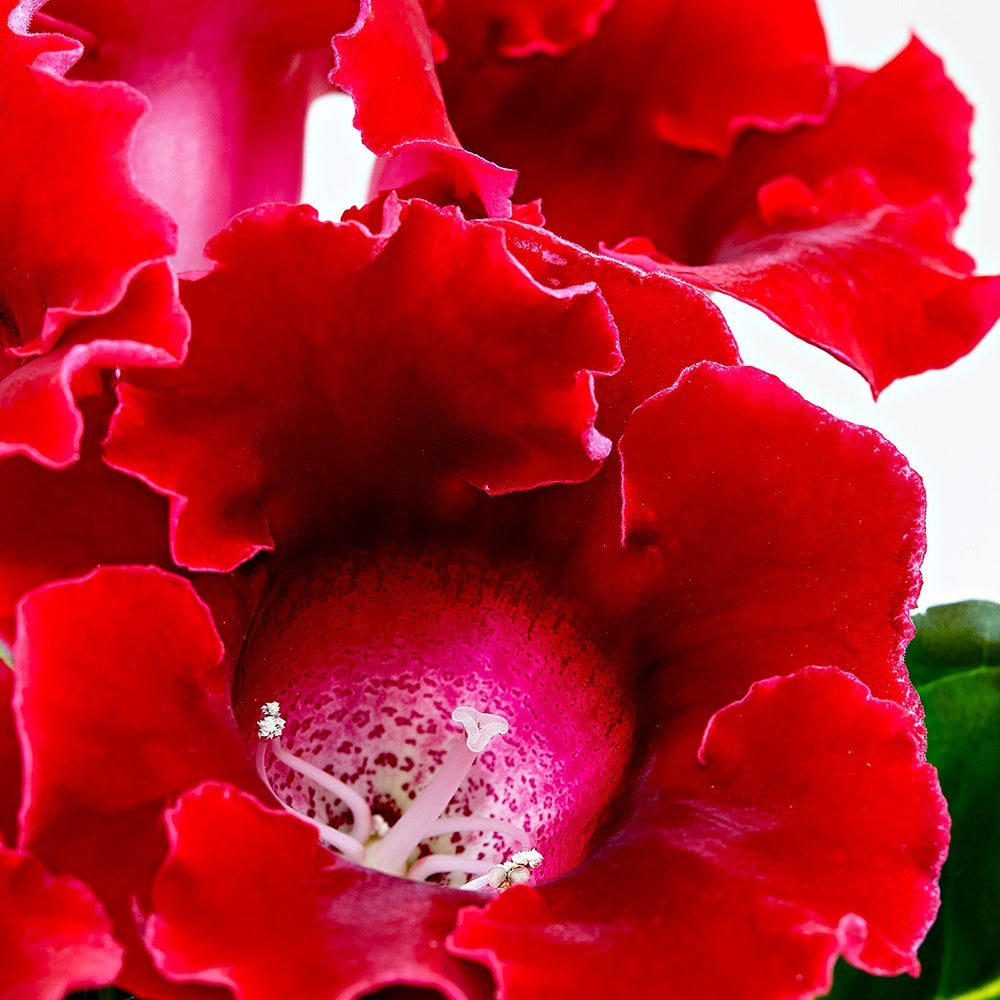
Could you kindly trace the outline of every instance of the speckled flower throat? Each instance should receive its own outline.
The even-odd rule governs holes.
[[[631,701],[623,697],[621,666],[587,634],[594,630],[579,606],[551,594],[526,565],[496,565],[471,552],[392,550],[300,565],[280,578],[259,614],[239,665],[235,686],[236,710],[261,774],[285,807],[314,823],[323,842],[347,859],[397,875],[475,889],[503,888],[528,879],[550,879],[582,859],[604,808],[627,763],[633,728]]]

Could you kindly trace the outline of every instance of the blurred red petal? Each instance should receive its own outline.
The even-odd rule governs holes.
[[[593,37],[603,16],[613,7],[615,0],[481,0],[473,5],[458,0],[445,0],[432,6],[431,21],[436,27],[441,21],[450,37],[444,40],[460,48],[460,58],[493,51],[504,57],[521,58],[537,53],[559,55]],[[443,16],[437,8],[445,10]]]
[[[139,192],[133,183],[128,154],[136,127],[147,106],[140,94],[123,84],[70,82],[62,76],[78,60],[82,47],[63,36],[26,34],[32,5],[23,1],[0,28],[0,147],[19,153],[5,158],[5,181],[0,197],[0,217],[5,235],[0,251],[2,315],[0,325],[3,346],[22,356],[46,352],[77,317],[107,313],[122,300],[133,278],[148,265],[173,253],[176,229],[167,215]]]
[[[159,813],[167,800],[204,779],[218,777],[257,787],[230,709],[227,678],[219,665],[222,648],[207,611],[187,581],[148,567],[102,568],[79,580],[49,584],[30,593],[20,604],[15,647],[15,716],[22,742],[26,771],[20,842],[56,870],[70,872],[88,881],[112,916],[118,937],[129,948],[121,984],[143,994],[156,981],[137,937],[132,901],[144,904],[151,879],[167,848]]]
[[[17,816],[21,800],[22,764],[20,747],[12,713],[11,702],[13,690],[13,673],[4,662],[0,662],[0,843],[13,844],[17,841]]]
[[[238,211],[263,202],[297,200],[301,184],[304,123],[311,100],[329,89],[326,79],[332,64],[330,38],[351,23],[357,10],[353,0],[291,0],[276,5],[246,1],[214,4],[203,0],[179,0],[158,8],[156,18],[150,18],[148,5],[134,0],[49,0],[44,11],[65,21],[64,29],[87,41],[87,50],[72,75],[95,80],[120,80],[138,89],[149,100],[150,110],[136,136],[132,155],[136,178],[141,188],[167,207],[179,224],[177,266],[181,269],[204,267],[203,247]]]
[[[787,0],[762,6],[724,0],[673,0],[665,4],[644,0],[618,0],[603,17],[594,37],[559,59],[540,58],[518,62],[500,60],[492,53],[503,9],[510,5],[447,3],[433,20],[448,44],[449,56],[439,70],[452,120],[467,147],[520,169],[520,159],[497,158],[487,137],[490,130],[524,128],[522,151],[527,152],[544,121],[552,130],[545,145],[575,146],[579,157],[591,156],[596,138],[634,150],[647,138],[702,152],[725,154],[738,134],[750,126],[781,132],[801,123],[822,121],[832,96],[833,71],[829,64],[824,33],[813,0]],[[592,34],[601,8],[595,5],[578,30],[568,35]],[[608,149],[597,157],[604,164],[617,154]]]
[[[51,875],[31,853],[0,848],[0,967],[4,997],[13,1000],[62,1000],[71,990],[105,986],[114,980],[121,966],[122,949],[112,936],[110,922],[98,902],[86,886],[72,877]]]

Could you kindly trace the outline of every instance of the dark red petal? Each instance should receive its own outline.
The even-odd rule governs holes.
[[[11,701],[13,690],[13,674],[6,664],[0,660],[0,843],[14,844],[17,838],[17,817],[21,796],[22,770],[21,752],[11,708]]]
[[[453,186],[452,197],[462,202],[473,193],[489,215],[504,217],[511,214],[510,198],[516,175],[463,150],[449,121],[434,67],[432,36],[420,0],[361,0],[357,21],[351,30],[335,37],[333,43],[337,64],[330,80],[351,95],[356,106],[355,124],[368,148],[391,161],[383,165],[379,187],[402,189],[428,172],[447,176]]]
[[[597,469],[610,444],[596,430],[591,371],[613,371],[619,363],[616,334],[604,302],[592,286],[551,290],[535,282],[506,250],[501,232],[466,222],[455,212],[413,202],[399,207],[387,232],[375,236],[356,224],[320,224],[308,208],[270,207],[246,214],[209,246],[219,265],[208,277],[185,284],[184,299],[197,332],[188,363],[173,372],[139,373],[123,389],[108,448],[109,460],[174,497],[173,551],[178,562],[197,568],[228,569],[264,548],[334,533],[363,508],[384,516],[409,517],[429,503],[443,478],[455,472],[489,493],[523,489],[547,482],[583,480]]]
[[[593,139],[630,146],[657,139],[688,149],[723,154],[737,135],[749,126],[778,130],[822,120],[832,95],[833,70],[829,65],[824,33],[813,0],[784,0],[762,6],[727,0],[673,0],[667,4],[643,0],[619,0],[604,17],[595,37],[559,60],[537,59],[511,65],[492,55],[498,16],[493,5],[447,3],[434,21],[448,44],[449,56],[439,70],[458,133],[469,147],[493,157],[489,144],[481,146],[472,138],[498,126],[514,129],[519,118],[530,135],[546,121],[553,130],[550,141],[577,147],[580,156],[595,152],[604,164],[615,153],[595,150]],[[476,111],[487,111],[487,119],[476,123]]]
[[[463,37],[455,41],[463,47],[463,55],[468,55],[472,42],[479,43],[484,51],[495,51],[503,57],[522,57],[541,52],[551,55],[558,55],[593,37],[603,16],[614,4],[615,0],[481,0],[473,5],[458,0],[447,0],[436,6],[445,8],[443,21],[461,26]],[[432,23],[438,23],[432,15]]]
[[[131,281],[147,264],[170,254],[174,247],[174,225],[162,210],[140,194],[132,182],[128,153],[138,120],[147,106],[143,98],[124,84],[97,84],[66,81],[61,75],[78,59],[81,47],[60,35],[26,35],[32,4],[24,0],[0,27],[0,148],[18,151],[4,161],[5,180],[0,196],[0,226],[5,234],[0,249],[1,300],[0,343],[22,355],[47,351],[76,317],[106,313],[122,300]]]
[[[211,782],[193,790],[165,815],[171,850],[153,885],[153,911],[147,926],[147,943],[160,969],[172,979],[230,986],[239,1000],[268,1000],[276,995],[345,1000],[397,983],[434,988],[452,1000],[492,996],[488,975],[474,965],[452,957],[442,947],[459,908],[470,903],[470,894],[422,885],[378,873],[337,859],[318,844],[314,829],[286,814],[266,809],[240,790]]]
[[[728,293],[759,308],[798,337],[823,348],[865,376],[875,396],[895,379],[949,365],[969,352],[1000,318],[1000,277],[972,276],[974,262],[950,243],[951,218],[940,200],[909,208],[886,204],[868,175],[850,172],[831,178],[814,193],[796,178],[783,178],[760,189],[759,218],[750,222],[746,233],[733,233],[719,249],[714,264],[694,268],[644,253],[637,241],[619,247],[617,252],[640,266],[659,267],[700,286]]]
[[[167,847],[159,816],[164,802],[206,778],[219,777],[256,787],[230,708],[227,678],[218,665],[222,649],[207,611],[187,581],[152,568],[101,568],[83,579],[46,585],[30,593],[19,606],[15,661],[15,712],[24,751],[26,771],[20,840],[56,870],[72,872],[94,888],[114,920],[117,936],[130,949],[121,982],[141,995],[151,983],[133,919],[133,899],[144,905],[151,878]]]
[[[134,277],[121,303],[106,314],[78,319],[53,351],[40,357],[14,361],[8,375],[0,376],[0,457],[22,453],[51,468],[62,468],[79,459],[84,427],[83,417],[76,405],[76,397],[86,386],[85,378],[95,369],[125,366],[163,366],[177,363],[185,354],[189,327],[187,316],[177,300],[177,279],[168,265],[162,263],[149,266]]]
[[[112,935],[109,919],[86,885],[71,877],[51,875],[31,853],[0,848],[0,980],[4,997],[10,1000],[61,1000],[71,990],[103,986],[114,980],[121,968],[122,949]]]
[[[739,362],[736,345],[721,313],[707,296],[683,281],[662,281],[647,271],[584,250],[541,229],[512,222],[495,223],[504,233],[508,248],[540,284],[550,288],[566,288],[592,282],[598,285],[618,328],[624,363],[614,377],[597,379],[595,385],[599,407],[597,426],[612,440],[618,439],[633,408],[653,394],[672,385],[683,369],[701,360],[711,360],[729,364]]]
[[[937,909],[936,881],[947,840],[947,815],[934,770],[922,760],[912,716],[895,703],[873,699],[862,684],[835,668],[808,668],[793,676],[766,680],[712,719],[696,763],[696,744],[651,760],[620,809],[618,826],[583,867],[539,889],[512,888],[484,910],[464,910],[449,946],[456,954],[488,960],[500,984],[503,1000],[631,995],[650,982],[670,983],[670,994],[696,1000],[793,1000],[825,992],[837,952],[873,972],[916,971],[915,950]]]
[[[0,466],[0,521],[11,529],[0,534],[0,637],[13,641],[15,605],[26,592],[44,583],[85,573],[102,563],[150,563],[171,566],[168,536],[169,512],[167,502],[138,482],[107,467],[101,459],[94,431],[85,438],[83,458],[62,472],[46,469],[24,457],[7,458]]]
[[[648,589],[632,615],[634,638],[667,666],[648,695],[683,726],[701,728],[713,710],[738,698],[753,681],[814,663],[839,665],[860,677],[878,695],[920,711],[901,656],[913,629],[909,617],[920,585],[919,566],[925,548],[923,485],[898,452],[875,431],[843,422],[810,404],[773,377],[751,368],[724,368],[707,363],[688,370],[674,388],[651,399],[635,412],[622,439],[625,553],[635,579],[644,576]],[[603,575],[599,562],[591,572],[598,581]]]

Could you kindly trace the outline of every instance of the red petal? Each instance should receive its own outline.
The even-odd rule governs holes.
[[[694,749],[649,763],[620,811],[618,827],[584,867],[537,890],[513,888],[484,910],[464,910],[450,945],[456,954],[488,960],[498,980],[503,1000],[626,995],[656,981],[669,983],[671,995],[708,1000],[722,996],[758,1000],[804,998],[826,991],[837,952],[871,971],[915,971],[915,951],[937,908],[936,880],[946,844],[947,817],[934,770],[922,760],[911,715],[894,703],[875,700],[859,682],[834,668],[813,668],[755,685],[747,697],[714,716],[701,748],[702,769],[695,764]]]
[[[460,202],[475,194],[488,214],[503,217],[511,215],[510,199],[516,175],[464,151],[449,121],[435,71],[432,36],[419,0],[361,0],[357,21],[351,30],[335,37],[333,46],[338,64],[330,79],[352,96],[356,106],[355,124],[368,148],[392,161],[383,164],[379,182],[380,189],[402,189],[427,172],[449,177],[452,197]]]
[[[483,51],[494,50],[501,56],[518,58],[541,52],[550,55],[559,55],[593,37],[603,16],[612,8],[616,0],[481,0],[475,4],[464,3],[459,0],[447,0],[442,6],[445,11],[441,21],[454,29],[447,34],[456,35],[454,28],[460,29],[463,37],[456,37],[454,44],[462,46],[464,56],[468,57],[471,40],[480,44]]]
[[[968,185],[970,106],[944,74],[940,60],[916,40],[889,64],[873,73],[840,69],[838,98],[822,126],[803,126],[778,134],[751,130],[743,135],[727,158],[709,157],[684,150],[657,137],[650,126],[648,72],[622,73],[620,65],[635,66],[630,40],[613,29],[624,5],[611,13],[594,40],[560,60],[535,59],[516,63],[485,60],[465,65],[454,57],[438,68],[452,121],[467,147],[518,170],[521,199],[540,198],[551,229],[590,247],[638,236],[650,238],[660,251],[686,263],[706,263],[720,239],[753,209],[759,187],[789,173],[814,185],[840,170],[860,167],[870,171],[890,202],[908,206],[940,195],[957,219]],[[668,42],[653,30],[647,43],[661,51]],[[608,88],[607,79],[620,80],[620,89]]]
[[[829,65],[824,34],[813,0],[784,0],[762,6],[724,0],[675,0],[669,3],[651,3],[646,0],[619,0],[604,17],[594,39],[558,61],[538,59],[511,65],[490,56],[498,18],[494,5],[448,3],[434,22],[448,42],[449,58],[439,70],[456,129],[469,146],[493,157],[490,143],[482,146],[472,139],[501,124],[513,129],[518,118],[531,133],[545,118],[553,128],[549,142],[574,145],[581,157],[594,153],[605,165],[614,152],[594,150],[593,139],[641,146],[644,140],[664,140],[685,148],[719,154],[727,152],[735,137],[749,126],[778,130],[823,119],[830,99],[833,71]],[[591,32],[601,8],[596,6],[584,23]],[[490,109],[486,120],[476,122],[476,110]]]
[[[329,90],[326,80],[333,59],[328,47],[333,34],[351,24],[357,9],[352,0],[291,0],[267,5],[250,0],[214,4],[203,0],[178,0],[158,8],[155,20],[148,17],[148,5],[134,0],[49,0],[44,11],[83,27],[62,27],[87,41],[87,52],[73,71],[76,77],[123,80],[141,91],[150,101],[150,111],[136,137],[132,156],[139,185],[168,208],[180,225],[177,263],[180,268],[204,267],[203,244],[239,211],[262,202],[297,200],[301,183],[304,121],[312,98]]]
[[[4,160],[5,182],[0,193],[0,213],[4,237],[0,251],[1,299],[4,305],[0,329],[3,344],[23,355],[47,351],[76,317],[106,313],[122,300],[131,281],[149,263],[172,253],[175,227],[165,213],[138,192],[133,183],[127,155],[136,126],[147,105],[141,96],[124,85],[69,82],[61,76],[79,58],[80,46],[59,35],[25,35],[33,4],[22,2],[11,15],[12,30],[5,21],[0,27],[0,148],[18,151]]]
[[[189,323],[177,299],[177,279],[167,264],[157,264],[144,269],[133,279],[121,303],[107,314],[79,319],[51,353],[13,363],[10,373],[0,379],[0,456],[22,453],[51,468],[62,468],[78,460],[85,423],[75,401],[86,373],[99,367],[172,365],[185,355]]]
[[[101,459],[95,433],[85,441],[83,459],[63,471],[48,470],[23,457],[9,458],[0,465],[0,522],[12,527],[0,536],[0,637],[14,640],[14,607],[26,592],[46,582],[87,573],[100,563],[155,563],[162,566],[171,566],[168,539],[169,510],[166,501],[136,481],[108,468]]]
[[[130,949],[121,983],[142,994],[151,985],[133,919],[133,898],[143,904],[153,874],[167,847],[159,819],[164,801],[209,777],[229,778],[256,787],[230,708],[227,678],[218,666],[222,648],[206,610],[187,581],[151,568],[103,568],[80,580],[50,584],[32,592],[20,603],[15,648],[15,712],[25,754],[26,772],[20,839],[56,870],[76,873],[96,890],[115,922],[117,935]]]
[[[345,1000],[397,983],[438,989],[450,1000],[491,996],[489,978],[480,968],[447,955],[442,945],[459,908],[470,903],[470,894],[409,882],[343,862],[319,846],[313,829],[289,815],[269,810],[235,788],[207,783],[187,794],[165,815],[172,848],[156,879],[146,941],[160,969],[173,980],[220,984],[232,988],[238,1000],[268,1000],[275,995]]]
[[[846,173],[830,179],[814,195],[800,182],[788,177],[761,188],[759,209],[762,222],[751,223],[753,232],[731,236],[716,253],[716,263],[694,268],[656,257],[635,256],[645,248],[633,244],[617,248],[625,258],[642,266],[659,267],[706,288],[723,291],[759,308],[798,337],[823,348],[862,374],[876,395],[897,378],[947,366],[973,349],[1000,317],[1000,277],[972,276],[974,262],[950,243],[951,218],[938,200],[907,209],[884,203],[866,174]]]
[[[635,412],[622,440],[625,554],[635,578],[644,573],[648,589],[632,616],[633,635],[671,667],[660,676],[660,705],[689,727],[702,727],[713,710],[736,699],[754,681],[813,663],[838,665],[856,674],[878,695],[920,710],[901,657],[912,630],[909,615],[920,585],[919,566],[924,549],[922,485],[900,454],[875,431],[843,422],[806,402],[776,379],[752,368],[723,368],[709,363],[689,369],[672,389],[653,398]],[[591,572],[601,580],[599,563]]]
[[[185,286],[184,297],[196,331],[190,359],[177,371],[136,375],[137,388],[125,386],[108,447],[110,461],[175,496],[173,548],[177,562],[199,568],[228,569],[273,544],[334,533],[364,505],[382,516],[407,516],[427,503],[449,469],[489,492],[515,491],[548,482],[582,480],[593,473],[610,445],[595,429],[591,371],[612,371],[619,362],[615,332],[604,302],[592,287],[545,290],[510,257],[497,230],[464,222],[457,213],[414,202],[401,207],[390,231],[375,237],[356,224],[319,224],[309,209],[268,208],[244,215],[209,247],[220,263],[210,275]]]
[[[683,369],[704,359],[730,364],[739,362],[736,345],[721,313],[708,297],[682,281],[661,281],[645,271],[584,250],[541,229],[509,222],[495,224],[503,230],[508,248],[540,284],[550,288],[566,288],[592,282],[598,285],[618,328],[624,363],[614,376],[596,381],[599,428],[612,440],[618,439],[632,410],[651,395],[672,385]]]
[[[0,848],[0,966],[5,997],[11,1000],[61,1000],[70,990],[104,986],[115,979],[121,966],[122,950],[111,934],[110,923],[100,905],[85,885],[69,876],[52,876],[30,853]]]
[[[17,815],[21,798],[22,764],[20,747],[11,710],[11,700],[13,689],[13,672],[0,659],[0,843],[14,844],[17,838]]]

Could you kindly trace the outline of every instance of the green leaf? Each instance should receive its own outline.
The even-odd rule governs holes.
[[[13,668],[13,658],[11,648],[0,638],[0,663],[11,669]]]
[[[840,962],[830,996],[842,1000],[1000,1000],[1000,605],[977,601],[933,608],[915,618],[917,633],[907,652],[907,662],[924,704],[928,731],[928,758],[938,769],[953,821],[951,851],[941,876],[942,906],[937,920],[919,954],[923,970],[919,980],[906,976],[890,979],[868,976]]]
[[[1000,666],[1000,605],[984,601],[967,601],[930,608],[927,612],[913,616],[916,632],[906,651],[906,663],[913,683],[919,689],[925,684],[952,673],[983,666]]]

